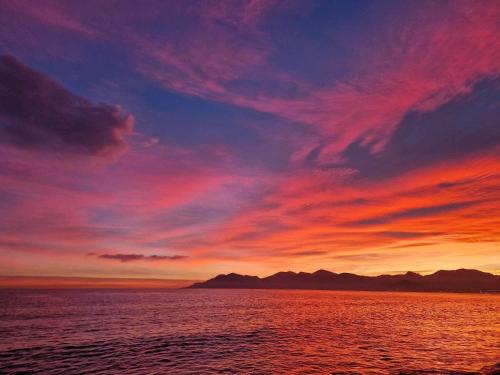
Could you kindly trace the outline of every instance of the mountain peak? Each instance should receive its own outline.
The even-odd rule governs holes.
[[[473,269],[468,269],[463,268],[455,270],[440,270],[428,276],[444,278],[465,278],[469,279],[474,278],[472,279],[482,278],[480,279],[495,277],[493,274]]]
[[[407,271],[404,275],[405,277],[410,278],[414,278],[418,279],[424,277],[418,273],[410,271]]]
[[[322,269],[320,269],[316,271],[311,275],[322,276],[330,276],[337,275],[336,273]]]

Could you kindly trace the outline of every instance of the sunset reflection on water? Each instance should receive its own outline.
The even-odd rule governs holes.
[[[422,371],[476,371],[499,361],[500,299],[497,295],[307,291],[226,290],[141,290],[25,291],[3,291],[0,295],[0,333],[0,372],[41,371],[46,374],[70,373],[82,370],[97,373],[208,373],[217,372],[242,373],[326,373],[347,371],[357,373],[383,373],[415,370]]]

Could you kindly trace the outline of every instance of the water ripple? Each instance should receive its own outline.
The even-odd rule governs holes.
[[[304,291],[245,291],[193,290],[137,291],[5,291],[0,293],[0,374],[32,373],[49,374],[204,374],[208,373],[299,374],[478,374],[481,368],[499,363],[500,298],[496,296],[449,294],[383,293]],[[484,369],[483,373],[500,373],[500,365],[496,368]]]

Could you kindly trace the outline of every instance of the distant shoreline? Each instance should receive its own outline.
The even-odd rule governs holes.
[[[496,295],[500,296],[500,291],[461,291],[417,290],[379,290],[373,289],[369,290],[361,289],[316,289],[294,288],[221,288],[200,288],[188,286],[181,289],[194,290],[220,290],[218,291],[231,290],[235,291],[238,290],[257,291],[261,290],[266,291],[297,291],[295,292],[303,291],[326,292],[352,292],[375,293],[412,293],[419,294],[417,293],[428,294],[479,294]]]
[[[364,276],[348,273],[336,273],[324,270],[319,270],[313,273],[299,272],[281,272],[262,278],[256,276],[242,275],[232,273],[225,275],[219,275],[207,281],[193,284],[190,288],[197,289],[264,289],[287,290],[293,289],[304,290],[368,291],[391,292],[442,292],[477,293],[498,294],[500,290],[500,276],[476,270],[466,269],[441,270],[429,275],[424,276],[410,271],[404,274],[396,275]]]

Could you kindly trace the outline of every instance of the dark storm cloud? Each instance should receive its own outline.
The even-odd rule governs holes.
[[[127,262],[143,260],[155,261],[170,260],[179,260],[187,258],[187,256],[179,255],[166,256],[158,255],[153,255],[147,256],[140,254],[120,254],[122,253],[114,254],[104,254],[98,255],[94,253],[89,253],[86,255],[96,255],[100,258],[104,259],[117,260],[121,262]]]
[[[94,104],[89,101],[70,92],[50,78],[28,67],[12,56],[0,56],[0,140],[22,148],[31,149],[65,151],[93,155],[111,154],[122,149],[126,146],[121,136],[131,131],[133,121],[131,116],[124,116],[118,107],[105,104]]]
[[[364,142],[362,138],[350,144],[341,155],[346,162],[320,166],[324,169],[349,167],[358,171],[357,178],[378,179],[396,176],[407,171],[431,165],[437,162],[458,158],[480,152],[489,150],[500,144],[500,85],[500,78],[491,80],[484,80],[476,85],[471,92],[445,104],[433,111],[426,112],[418,111],[409,112],[400,123],[383,150],[378,153],[371,153],[372,144]]]

